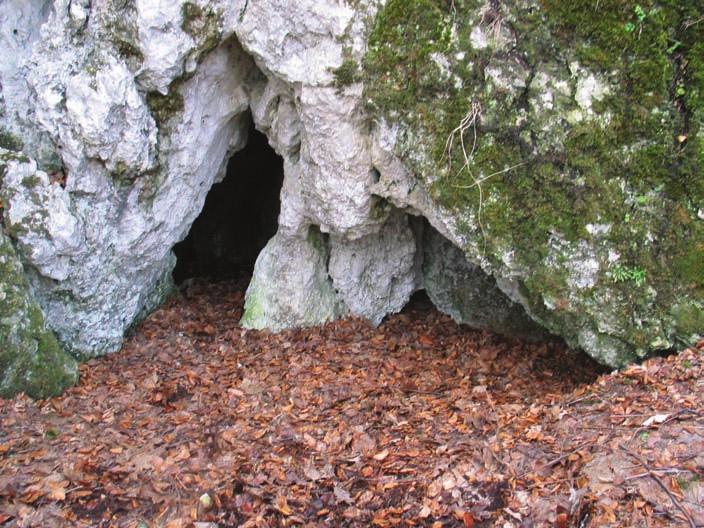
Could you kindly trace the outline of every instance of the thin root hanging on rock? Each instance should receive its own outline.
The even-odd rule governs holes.
[[[466,189],[477,188],[479,196],[477,211],[477,223],[486,246],[486,232],[482,220],[482,212],[485,201],[484,189],[481,184],[493,177],[506,173],[527,163],[521,162],[484,176],[478,177],[474,175],[470,168],[470,162],[476,151],[478,140],[477,123],[481,116],[482,108],[479,102],[473,101],[470,109],[456,128],[452,130],[446,141],[443,158],[448,160],[448,169],[452,172],[452,159],[453,147],[458,135],[463,157],[463,164],[454,176],[459,177],[465,170],[474,182],[468,185],[454,185],[455,188]],[[470,129],[472,133],[472,144],[469,150],[465,137]]]

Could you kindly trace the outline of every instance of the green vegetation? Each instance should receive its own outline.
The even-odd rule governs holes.
[[[171,117],[184,110],[184,103],[182,95],[178,91],[177,87],[173,86],[169,86],[169,92],[165,95],[158,92],[149,92],[147,95],[147,104],[157,123],[162,124],[166,123]]]
[[[676,322],[678,334],[685,337],[684,342],[688,341],[687,337],[695,336],[702,333],[702,328],[704,328],[704,302],[700,301],[693,301],[686,302],[676,305],[673,310],[673,314]]]
[[[108,18],[104,21],[104,27],[107,32],[107,36],[113,43],[118,53],[130,63],[137,67],[143,62],[144,58],[143,54],[139,46],[139,36],[136,22],[137,16],[137,8],[135,4],[135,0],[108,0],[108,5],[106,6],[105,13]]]
[[[182,22],[181,26],[182,30],[192,36],[196,41],[198,45],[195,51],[196,59],[201,60],[210,51],[214,49],[221,42],[220,20],[220,16],[215,10],[210,7],[201,8],[198,4],[191,2],[185,2],[182,7]]]
[[[220,18],[217,12],[210,8],[203,8],[192,2],[185,2],[182,7],[182,21],[181,26],[182,30],[192,36],[196,41],[197,45],[193,53],[197,60],[201,60],[220,43]],[[152,114],[160,126],[164,126],[169,119],[184,110],[184,102],[179,90],[183,83],[191,77],[194,73],[187,73],[170,83],[167,95],[156,91],[147,94],[147,102]]]
[[[702,477],[697,474],[689,474],[685,476],[677,476],[676,479],[679,486],[681,490],[685,491],[689,490],[698,485],[701,485]]]
[[[669,308],[683,296],[704,297],[704,223],[696,217],[704,205],[704,29],[699,0],[650,0],[635,4],[629,0],[496,2],[428,0],[389,0],[374,22],[364,63],[365,95],[371,113],[403,125],[397,148],[400,155],[428,187],[436,202],[459,219],[468,238],[497,271],[503,267],[502,255],[509,249],[514,250],[514,269],[531,270],[524,278],[525,297],[552,330],[565,334],[580,315],[598,314],[602,303],[630,307],[631,313],[613,313],[620,323],[620,339],[644,348],[662,331],[659,321],[670,318]],[[600,265],[599,295],[587,288],[577,296],[569,281],[577,246],[583,240],[592,245]],[[630,267],[611,270],[606,251],[615,251]],[[548,313],[542,305],[545,297],[558,300],[558,309]],[[589,225],[609,226],[604,232],[590,233]]]
[[[194,35],[203,28],[204,20],[210,15],[211,11],[206,12],[204,9],[197,4],[192,2],[185,2],[182,6],[181,13],[182,11],[182,20],[181,27],[184,32]]]
[[[630,281],[639,287],[645,284],[647,275],[646,271],[641,268],[637,267],[630,268],[622,265],[616,265],[610,271],[613,282],[626,282]]]
[[[52,428],[48,428],[44,433],[44,437],[48,440],[53,440],[57,438],[60,434],[56,429]]]
[[[339,67],[332,71],[335,79],[334,83],[335,87],[341,90],[345,87],[353,84],[361,80],[360,72],[358,63],[353,59],[345,59],[340,67]]]
[[[6,149],[8,150],[17,152],[22,150],[24,146],[22,140],[18,137],[10,132],[0,128],[0,148]]]
[[[0,229],[0,397],[10,397],[17,393],[24,392],[35,398],[42,398],[59,394],[65,387],[76,382],[78,374],[75,360],[62,350],[53,334],[46,328],[41,310],[32,297],[20,263],[9,238]]]
[[[141,51],[137,45],[133,42],[125,38],[115,37],[114,39],[114,43],[117,50],[120,55],[128,59],[134,59],[141,63],[144,59],[143,55]]]

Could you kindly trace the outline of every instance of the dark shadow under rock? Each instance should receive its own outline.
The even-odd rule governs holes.
[[[202,212],[195,221],[187,237],[173,248],[178,262],[174,272],[175,282],[180,283],[189,278],[202,277],[217,279],[227,279],[251,273],[257,256],[277,230],[280,205],[279,195],[283,181],[283,161],[269,145],[266,136],[252,128],[246,147],[232,156],[228,164],[227,173],[223,181],[214,185],[207,196]]]

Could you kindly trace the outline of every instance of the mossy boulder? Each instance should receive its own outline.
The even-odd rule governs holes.
[[[77,365],[74,359],[62,350],[52,332],[46,328],[42,311],[32,296],[19,259],[10,240],[0,228],[0,397],[11,397],[16,394],[23,392],[34,398],[42,398],[57,395],[66,387],[76,383],[78,376]]]
[[[532,341],[545,341],[551,338],[539,325],[530,319],[520,305],[511,301],[498,287],[495,280],[482,271],[479,267],[471,264],[459,249],[427,225],[423,234],[423,277],[425,290],[435,306],[458,322],[477,328],[485,329],[512,337],[517,337]]]
[[[372,26],[364,66],[365,98],[369,111],[399,130],[395,150],[452,225],[468,259],[495,277],[508,278],[521,286],[513,293],[535,320],[607,365],[620,366],[658,350],[689,343],[704,331],[704,31],[699,0],[590,1],[522,0],[487,2],[472,0],[390,0],[379,12]]]

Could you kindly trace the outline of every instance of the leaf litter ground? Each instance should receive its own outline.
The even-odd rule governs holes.
[[[186,528],[304,526],[556,527],[619,526],[704,526],[704,345],[611,374],[560,344],[527,344],[460,327],[421,300],[376,328],[356,319],[276,334],[242,330],[238,325],[243,303],[241,283],[196,283],[154,313],[130,336],[121,352],[83,364],[81,384],[55,399],[35,402],[22,396],[0,402],[0,527],[96,526]]]

